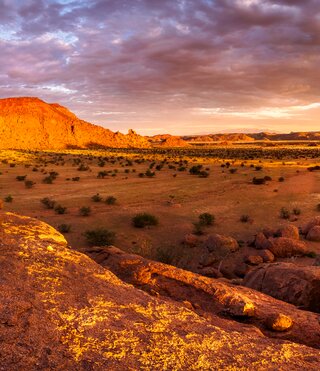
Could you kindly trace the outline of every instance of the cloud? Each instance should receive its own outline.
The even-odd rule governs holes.
[[[320,63],[320,3],[316,0],[297,1],[293,0],[226,0],[222,1],[206,0],[153,0],[84,0],[80,1],[72,0],[0,0],[0,49],[0,76],[1,96],[37,95],[50,101],[58,101],[66,105],[87,120],[103,124],[115,130],[129,127],[150,129],[147,125],[168,131],[180,124],[180,131],[192,121],[196,132],[201,125],[209,125],[204,121],[203,112],[193,112],[190,119],[190,108],[197,107],[224,113],[225,124],[230,126],[231,120],[265,118],[278,128],[281,118],[298,116],[287,107],[305,107],[317,101],[320,91],[318,67]],[[304,115],[310,128],[309,111],[301,109],[299,115]],[[108,116],[100,112],[113,113]]]

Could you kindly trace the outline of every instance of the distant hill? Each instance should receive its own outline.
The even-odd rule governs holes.
[[[258,133],[246,133],[248,134],[240,133],[226,133],[191,136],[182,136],[182,139],[187,142],[193,143],[202,142],[202,143],[207,142],[236,142],[240,141],[245,142],[252,142],[257,140],[274,141],[281,141],[285,140],[289,141],[314,140],[320,140],[320,132],[293,132],[285,134],[277,133],[262,132]]]
[[[37,98],[25,97],[27,98],[16,98],[0,99],[0,149],[10,148],[19,149],[59,149],[77,147],[82,148],[99,147],[120,147],[124,148],[133,147],[149,147],[150,144],[147,139],[130,130],[128,134],[116,133],[102,127],[91,124],[78,118],[66,108],[58,104],[49,104]]]

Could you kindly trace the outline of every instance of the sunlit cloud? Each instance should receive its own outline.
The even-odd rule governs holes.
[[[316,112],[319,108],[320,85],[318,68],[320,64],[319,1],[307,0],[303,2],[266,0],[211,1],[205,0],[193,1],[101,0],[2,1],[0,16],[0,87],[0,97],[30,95],[66,105],[83,119],[106,126],[113,130],[142,129],[144,134],[158,128],[167,132],[187,134],[208,126],[213,131],[223,127],[257,126],[288,130],[290,125],[296,129],[315,130],[319,127]]]

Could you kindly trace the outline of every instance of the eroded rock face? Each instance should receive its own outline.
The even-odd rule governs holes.
[[[271,264],[266,264],[250,271],[244,278],[243,285],[254,289],[276,298],[303,308],[309,310],[320,313],[320,267],[316,266],[297,266],[291,263],[275,263]]]
[[[278,369],[302,369],[317,370],[320,366],[320,351],[297,343],[267,337],[254,327],[223,318],[213,313],[207,316],[198,314],[190,303],[191,297],[183,303],[154,292],[155,297],[124,283],[113,274],[84,255],[68,248],[63,236],[47,225],[38,221],[12,214],[2,214],[0,234],[0,360],[3,370],[79,370],[176,369],[205,370],[235,368],[246,368],[252,364],[261,369],[270,364]],[[255,315],[263,309],[247,294],[251,290],[237,291],[233,288],[227,289],[235,292],[231,295],[217,282],[219,292],[225,292],[223,302],[234,314]],[[312,314],[302,312],[290,331],[297,331],[303,318],[308,318],[305,331],[312,325],[314,337],[319,333]],[[139,281],[148,283],[157,278],[147,266],[133,274]],[[134,256],[124,261],[121,268],[128,273],[130,264],[134,266],[139,259]],[[287,305],[282,312],[296,320],[298,311]],[[204,278],[197,283],[205,289],[210,279]],[[190,283],[196,278],[183,271]],[[180,286],[181,293],[187,288]],[[169,273],[171,268],[166,266]]]
[[[131,131],[126,135],[119,133],[115,133],[102,127],[94,125],[79,119],[72,113],[68,109],[57,104],[48,104],[37,98],[10,98],[8,99],[0,99],[0,149],[12,148],[15,149],[58,149],[72,147],[88,148],[100,146],[109,147],[149,147],[150,143],[143,137]]]
[[[115,247],[105,247],[100,248],[90,248],[87,252],[91,257],[125,281],[155,296],[167,297],[171,300],[182,302],[188,301],[195,312],[207,318],[216,318],[216,316],[229,319],[233,322],[240,318],[243,323],[248,322],[270,336],[320,347],[320,326],[317,314],[299,310],[292,305],[274,299],[257,291],[241,286],[235,286],[223,280],[206,277],[171,266],[145,259],[137,255],[128,254]],[[281,314],[292,319],[293,325],[288,332],[269,331],[271,322]]]

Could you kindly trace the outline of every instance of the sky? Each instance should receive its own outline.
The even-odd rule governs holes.
[[[84,120],[123,132],[131,128],[144,135],[167,133],[182,135],[211,133],[225,131],[275,131],[280,132],[320,130],[320,0],[312,0],[90,0],[0,0],[0,98],[23,96],[36,96],[48,102],[57,102],[67,107]]]

